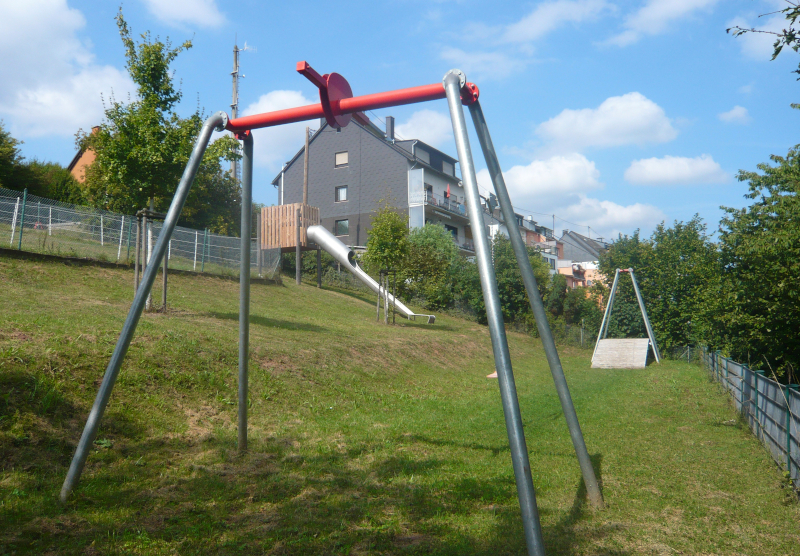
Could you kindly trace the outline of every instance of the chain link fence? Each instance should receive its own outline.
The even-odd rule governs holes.
[[[764,370],[752,370],[747,366],[722,356],[719,351],[715,352],[702,348],[701,357],[703,365],[708,369],[713,379],[719,382],[732,396],[734,405],[755,435],[768,449],[776,462],[786,470],[788,477],[796,487],[800,482],[800,397],[797,384],[783,385],[768,377]]]
[[[135,216],[123,215],[99,209],[63,203],[29,194],[0,188],[0,245],[24,251],[121,263],[132,263],[135,256],[137,221]],[[238,277],[240,269],[240,238],[212,234],[206,230],[175,227],[168,248],[169,268]],[[262,250],[261,276],[272,279],[279,271],[280,249]],[[143,235],[146,242],[154,246],[162,229],[162,222],[148,223],[148,229]],[[254,239],[251,243],[251,274],[255,277],[259,275],[257,243]]]

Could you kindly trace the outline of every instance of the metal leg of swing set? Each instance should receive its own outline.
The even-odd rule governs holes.
[[[60,493],[61,502],[66,502],[81,476],[86,460],[91,449],[121,366],[130,344],[156,276],[159,265],[164,255],[197,171],[213,130],[222,131],[227,123],[227,115],[219,111],[207,119],[203,125],[164,222],[162,231],[155,246],[151,263],[147,266],[118,340],[74,455]]]

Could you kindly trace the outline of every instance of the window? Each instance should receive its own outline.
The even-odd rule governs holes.
[[[345,202],[348,200],[347,195],[347,190],[348,186],[340,186],[335,188],[335,202]]]
[[[427,164],[430,164],[430,156],[428,152],[418,147],[415,150],[416,157]]]
[[[443,161],[442,166],[443,164],[443,171],[444,173],[449,175],[454,176],[454,165],[447,161]]]
[[[347,166],[349,160],[347,151],[343,152],[335,153],[335,167],[338,168]]]
[[[334,230],[334,235],[338,236],[342,236],[349,235],[349,222],[348,218],[343,220],[339,220],[335,221]]]
[[[444,226],[453,236],[453,238],[457,240],[458,236],[458,228],[450,225],[445,224]]]

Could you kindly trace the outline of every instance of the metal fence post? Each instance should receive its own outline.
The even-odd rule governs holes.
[[[467,200],[470,221],[474,234],[477,261],[500,390],[511,454],[527,547],[529,555],[543,556],[545,552],[534,488],[531,476],[530,465],[503,319],[496,278],[492,264],[490,247],[487,236],[479,232],[484,226],[477,182],[461,100],[461,88],[467,84],[463,73],[457,70],[451,70],[444,77],[444,84]]]
[[[121,254],[121,248],[124,231],[124,218],[125,220],[124,214],[122,217],[119,236],[119,245],[118,250],[117,261],[119,261]]]
[[[15,231],[20,201],[18,196],[16,202],[12,220],[10,241],[8,245],[13,245]]]
[[[755,370],[754,373],[755,404],[755,424],[757,425],[756,434],[758,438],[762,437],[760,433],[763,427],[762,428],[761,420],[759,414],[759,377],[763,377],[765,375],[765,371],[761,370]]]
[[[48,227],[48,236],[52,236],[52,207],[49,207]]]
[[[129,224],[127,242],[127,249],[126,260],[129,264],[130,258],[131,236],[131,232],[133,223],[129,218]]]
[[[104,218],[102,214],[100,216],[100,232],[101,246],[104,246]]]
[[[790,398],[791,400],[791,388],[798,388],[800,385],[796,384],[789,384],[784,387],[786,407],[786,446],[787,458],[786,462],[788,475],[790,479],[792,478],[791,469],[792,462],[791,455],[791,423],[792,419]]]
[[[202,253],[201,260],[201,273],[204,272],[205,255],[206,251],[206,246],[208,234],[208,229],[207,227],[204,231],[204,237]]]
[[[23,235],[25,216],[27,193],[28,189],[25,187],[23,194],[23,198],[21,211],[20,222],[20,226],[19,239],[18,250],[21,250]]]

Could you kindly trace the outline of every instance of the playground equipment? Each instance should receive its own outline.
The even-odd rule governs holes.
[[[446,99],[451,117],[464,185],[471,228],[477,231],[484,229],[477,182],[462,104],[469,107],[505,221],[515,221],[513,209],[479,101],[479,88],[468,81],[460,70],[450,70],[440,83],[356,97],[344,77],[335,73],[320,75],[305,62],[299,62],[296,69],[319,88],[320,103],[312,105],[231,119],[224,112],[217,112],[205,121],[169,209],[151,259],[124,324],[64,482],[60,495],[61,501],[66,501],[80,477],[124,358],[131,341],[156,274],[213,131],[231,131],[243,142],[240,298],[239,321],[238,445],[240,450],[247,450],[247,436],[250,270],[253,146],[252,130],[324,117],[332,127],[345,127],[352,117],[365,118],[361,111],[442,99]],[[474,233],[475,249],[510,448],[528,554],[540,556],[544,554],[541,529],[520,411],[488,238],[484,233]],[[510,226],[509,233],[579,462],[590,503],[599,507],[603,505],[602,497],[584,441],[525,247],[518,228]]]
[[[660,362],[660,355],[655,338],[637,282],[632,268],[616,270],[614,279],[596,344],[592,359],[592,368],[642,368],[646,367],[648,355],[651,347],[656,363]],[[635,339],[606,339],[613,305],[621,273],[630,275],[636,296],[649,338]]]
[[[436,316],[430,315],[416,314],[384,289],[364,271],[360,268],[355,260],[355,253],[325,228],[318,225],[314,225],[307,228],[308,239],[318,245],[330,254],[341,264],[374,292],[385,297],[389,303],[394,305],[399,312],[409,320],[414,320],[418,316],[426,318],[429,324],[433,324]]]

